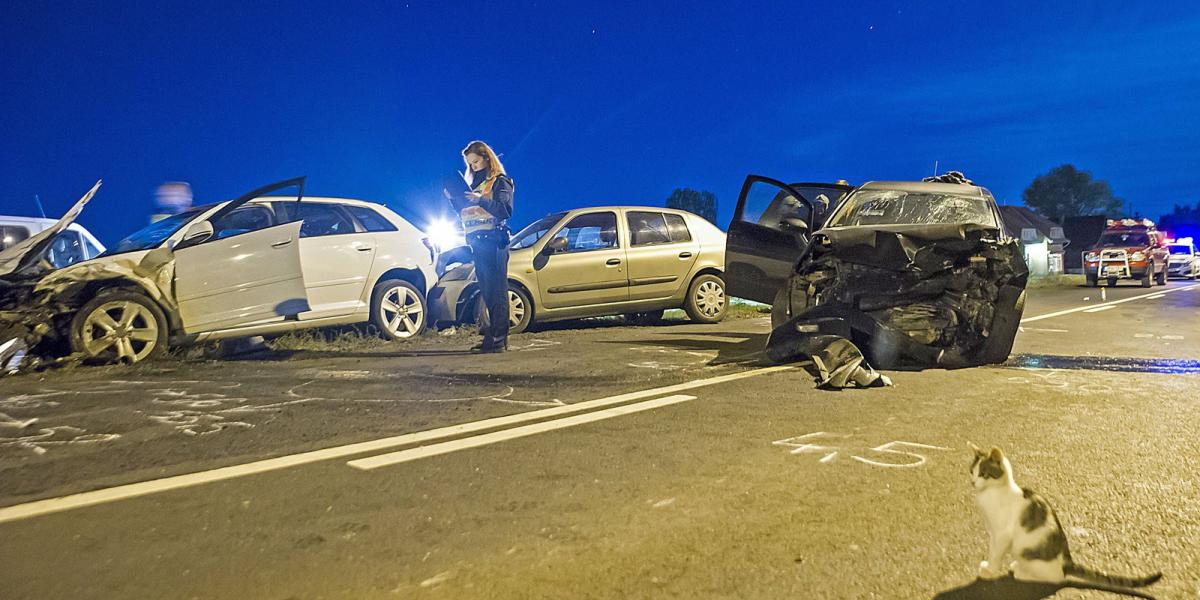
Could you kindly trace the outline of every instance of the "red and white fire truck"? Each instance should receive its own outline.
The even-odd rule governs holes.
[[[1088,286],[1095,287],[1100,280],[1106,280],[1108,287],[1115,286],[1119,279],[1139,280],[1143,287],[1166,284],[1169,254],[1165,244],[1165,235],[1157,230],[1154,223],[1148,219],[1127,219],[1109,219],[1105,230],[1095,245],[1083,253],[1084,271]]]

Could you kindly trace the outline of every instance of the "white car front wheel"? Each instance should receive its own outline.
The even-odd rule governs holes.
[[[166,351],[168,342],[168,325],[166,317],[156,303],[144,295],[137,292],[114,290],[99,294],[80,309],[71,321],[70,340],[73,351],[91,359],[131,364],[162,355]]]
[[[380,331],[385,338],[395,340],[409,339],[420,334],[426,326],[426,308],[425,295],[409,282],[402,280],[385,280],[375,285],[372,295],[371,321]]]

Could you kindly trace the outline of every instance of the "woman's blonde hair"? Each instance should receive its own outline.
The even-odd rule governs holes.
[[[488,178],[477,190],[485,196],[490,198],[492,188],[497,177],[502,175],[508,176],[499,158],[492,148],[483,141],[476,140],[470,142],[462,151],[464,162],[467,166],[467,172],[473,176],[470,168],[470,164],[466,162],[466,158],[467,154],[475,154],[484,157],[487,162],[489,171]]]

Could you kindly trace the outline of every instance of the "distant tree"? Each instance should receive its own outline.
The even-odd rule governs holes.
[[[1076,169],[1073,165],[1064,164],[1043,175],[1037,176],[1023,194],[1025,204],[1060,224],[1067,217],[1103,214],[1115,217],[1121,215],[1123,201],[1114,195],[1109,184],[1102,180],[1093,179],[1090,173]]]
[[[1180,205],[1176,204],[1172,213],[1162,216],[1157,224],[1159,228],[1170,231],[1185,229],[1191,231],[1195,231],[1200,230],[1200,203],[1199,201],[1194,209],[1186,205]]]
[[[673,191],[666,201],[666,207],[685,210],[698,215],[715,224],[717,217],[717,198],[712,192],[704,191],[698,191],[686,188],[681,188]]]

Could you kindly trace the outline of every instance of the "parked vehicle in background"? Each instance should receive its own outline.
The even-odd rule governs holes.
[[[1169,253],[1167,277],[1178,277],[1196,279],[1200,279],[1200,253],[1195,246],[1191,237],[1174,240],[1167,240],[1166,247]]]
[[[1100,280],[1105,280],[1111,288],[1121,279],[1139,280],[1143,287],[1166,284],[1169,254],[1164,244],[1165,235],[1157,230],[1154,223],[1148,219],[1109,219],[1104,232],[1094,246],[1083,254],[1085,279],[1088,286],[1095,288]]]
[[[694,322],[713,323],[724,319],[727,303],[723,278],[725,234],[700,216],[681,210],[643,206],[612,206],[577,209],[548,215],[511,236],[509,268],[510,331],[521,332],[534,323],[588,317],[624,314],[640,321],[655,321],[668,309],[683,308]],[[483,313],[472,263],[449,269],[430,293],[431,321],[441,324],[478,322]]]
[[[81,261],[97,257],[105,251],[105,247],[84,226],[72,222],[67,228],[57,234],[46,250],[46,258],[55,268],[62,268]],[[0,215],[0,252],[49,228],[56,223],[55,219]]]
[[[371,322],[389,339],[404,339],[420,333],[427,323],[426,294],[435,281],[432,250],[422,232],[382,205],[360,200],[304,197],[304,177],[268,185],[231,201],[196,207],[153,223],[124,238],[103,255],[48,273],[39,272],[27,261],[3,277],[10,291],[4,313],[13,317],[9,325],[28,323],[54,324],[29,343],[31,348],[42,339],[67,341],[71,350],[88,358],[137,362],[162,353],[168,345],[285,332],[308,328]],[[269,196],[287,188],[299,188],[296,196]]]

